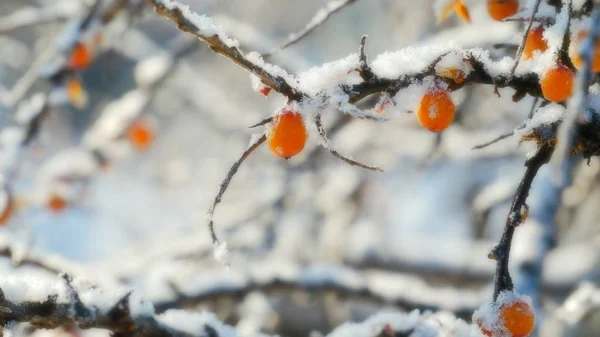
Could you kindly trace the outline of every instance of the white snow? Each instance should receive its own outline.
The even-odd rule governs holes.
[[[166,75],[169,70],[173,68],[174,60],[170,55],[166,54],[164,55],[157,55],[143,60],[138,63],[134,70],[134,77],[138,86],[142,88],[148,88],[155,84]]]
[[[529,306],[529,308],[533,308],[532,299],[528,296],[520,294],[513,291],[502,291],[499,295],[496,301],[484,304],[477,310],[473,313],[473,322],[475,322],[482,328],[493,333],[493,337],[512,337],[512,335],[506,328],[503,321],[501,311],[503,307],[509,306],[517,302],[523,302]]]
[[[41,113],[46,103],[46,95],[40,92],[35,94],[28,100],[21,102],[15,115],[15,121],[21,124],[26,124],[28,123]]]
[[[239,42],[229,37],[214,23],[213,19],[204,15],[200,15],[193,11],[188,6],[172,0],[160,0],[156,2],[163,4],[167,9],[171,10],[178,8],[186,19],[193,23],[198,29],[197,34],[207,37],[211,37],[216,35],[229,47],[239,47]]]
[[[556,104],[549,104],[544,107],[539,108],[534,114],[532,118],[526,121],[525,126],[521,128],[515,129],[515,137],[521,137],[530,135],[536,130],[542,127],[548,127],[553,124],[563,119],[566,113],[566,109],[562,105]]]
[[[108,104],[103,110],[99,118],[84,136],[84,144],[91,148],[100,148],[110,143],[120,136],[135,118],[139,116],[151,98],[147,91],[140,89],[135,89],[125,94],[119,99]]]

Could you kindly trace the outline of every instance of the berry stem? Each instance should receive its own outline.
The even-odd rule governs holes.
[[[549,161],[552,155],[554,148],[552,144],[544,143],[538,150],[536,154],[524,164],[527,168],[523,177],[519,185],[508,214],[504,231],[499,243],[494,249],[492,254],[496,260],[496,272],[494,280],[494,300],[496,300],[501,292],[506,290],[513,291],[513,284],[508,267],[511,244],[515,229],[519,225],[526,219],[521,210],[527,209],[526,202],[532,183],[540,168]]]

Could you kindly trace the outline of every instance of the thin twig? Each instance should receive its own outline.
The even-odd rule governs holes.
[[[359,64],[360,68],[358,70],[360,75],[363,80],[367,82],[377,77],[376,76],[368,64],[367,57],[364,49],[366,43],[367,35],[363,35],[361,38],[359,50]]]
[[[254,128],[260,126],[265,125],[269,123],[273,120],[273,117],[268,117],[248,127],[249,128]]]
[[[331,154],[340,159],[351,165],[360,167],[369,170],[382,172],[384,171],[376,166],[369,165],[359,162],[349,158],[342,155],[338,152],[332,147],[331,148],[330,142],[324,129],[322,125],[321,118],[320,114],[317,114],[315,118],[315,123],[317,127],[318,132],[325,144],[324,146],[328,149]]]
[[[531,119],[533,116],[536,109],[536,106],[539,100],[539,97],[535,97],[531,109],[530,107],[530,111],[528,115],[528,119]]]
[[[529,33],[533,24],[535,16],[538,12],[541,0],[536,0],[529,22],[523,37],[516,54],[515,58],[515,62],[512,67],[508,76],[507,81],[511,81],[514,76],[517,67],[522,56],[523,51],[529,35]]]
[[[340,11],[345,7],[357,1],[355,0],[334,0],[327,3],[327,8],[323,8],[318,11],[304,28],[298,32],[290,35],[287,41],[270,52],[263,54],[264,57],[269,57],[298,42],[302,39],[307,36],[320,26],[334,14]]]
[[[514,289],[508,266],[511,246],[515,228],[525,220],[528,209],[526,202],[533,181],[538,171],[550,158],[554,149],[548,142],[541,145],[536,154],[525,163],[527,168],[523,177],[518,187],[506,221],[505,228],[501,239],[499,243],[494,249],[491,255],[492,258],[496,259],[496,272],[494,280],[494,301],[502,291]]]
[[[480,149],[484,148],[502,140],[512,136],[514,135],[514,130],[505,133],[485,143],[475,146],[472,148],[473,150]],[[539,99],[539,97],[535,97],[529,113],[528,115],[528,119],[531,119],[535,111],[536,106]],[[518,129],[523,128],[524,124],[516,128]]]
[[[472,149],[475,150],[484,148],[489,146],[514,135],[514,130],[506,133],[504,133],[489,141],[479,145],[474,146]]]
[[[226,176],[220,185],[219,190],[212,203],[208,211],[207,215],[209,220],[208,225],[213,244],[216,245],[220,245],[218,238],[214,229],[214,219],[213,221],[214,214],[217,204],[221,202],[222,197],[230,184],[232,179],[237,172],[239,168],[246,158],[267,139],[266,133],[264,133],[259,137],[258,137],[252,141],[248,147],[234,163],[230,168]]]

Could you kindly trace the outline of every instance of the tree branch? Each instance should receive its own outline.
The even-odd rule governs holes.
[[[491,254],[491,257],[497,261],[496,266],[496,272],[494,282],[494,299],[496,299],[500,293],[505,290],[513,290],[513,285],[508,266],[512,238],[516,227],[522,223],[527,217],[528,208],[526,201],[533,181],[538,171],[550,158],[554,149],[552,145],[546,143],[541,145],[536,154],[525,163],[527,168],[515,195],[513,202],[510,208],[502,238]]]
[[[216,33],[212,20],[206,17],[202,17],[190,11],[187,7],[168,0],[146,0],[155,7],[156,12],[160,15],[164,16],[175,22],[180,30],[190,33],[207,43],[210,48],[216,53],[222,55],[261,79],[264,84],[285,95],[291,100],[300,100],[303,95],[293,87],[281,76],[273,74],[266,70],[262,67],[250,61],[237,47],[237,41],[233,41],[222,34]],[[204,27],[197,23],[205,24]]]

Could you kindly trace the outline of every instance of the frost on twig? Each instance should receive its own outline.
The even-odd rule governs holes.
[[[298,42],[311,33],[337,12],[341,11],[345,7],[350,5],[356,2],[356,0],[333,0],[328,2],[325,8],[318,10],[311,20],[303,29],[296,33],[290,34],[287,41],[280,46],[269,52],[262,55],[265,57],[271,56],[294,44]]]

